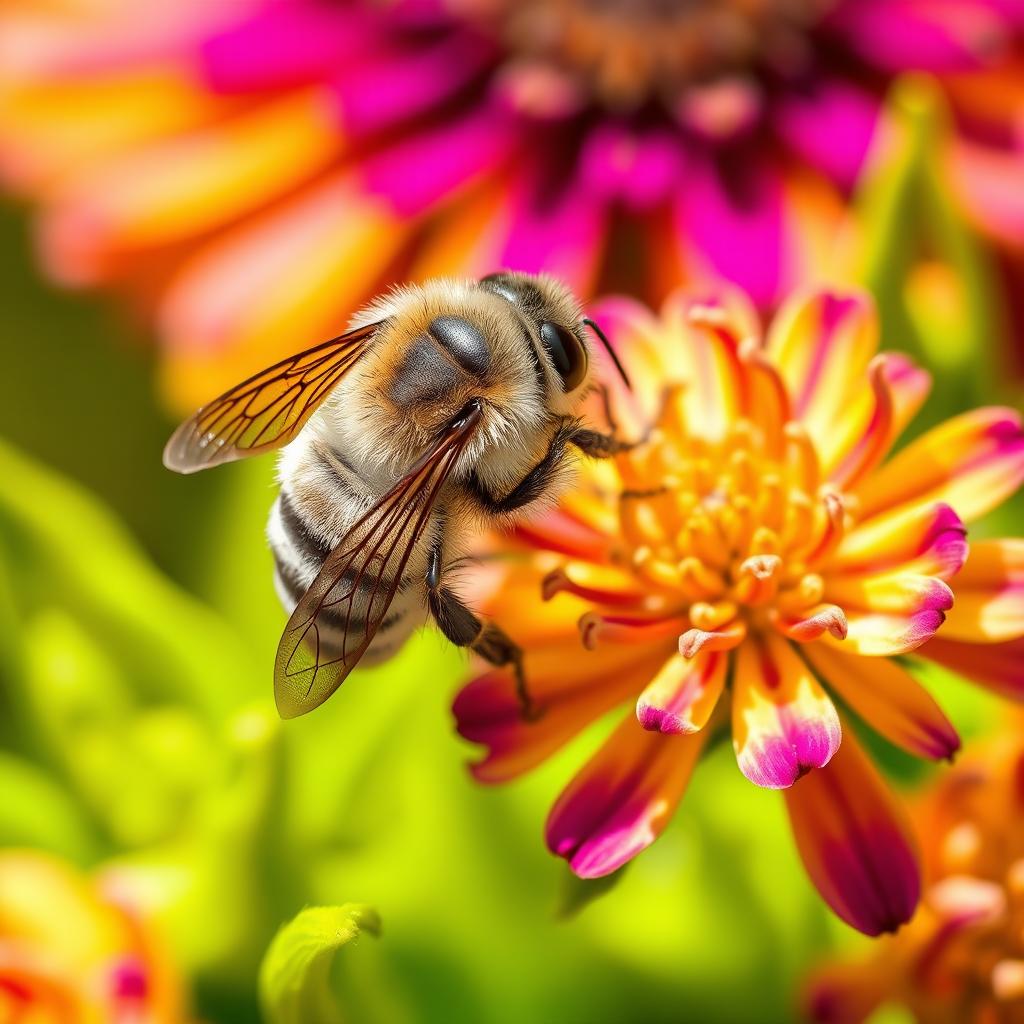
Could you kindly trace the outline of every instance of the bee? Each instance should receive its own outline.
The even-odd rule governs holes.
[[[579,415],[583,400],[594,387],[588,327],[599,337],[625,381],[624,372],[606,338],[565,285],[546,275],[499,272],[476,281],[443,279],[395,289],[356,314],[347,332],[265,369],[204,406],[174,432],[162,459],[171,471],[190,473],[280,447],[277,494],[268,523],[276,590],[290,616],[279,643],[274,670],[275,703],[284,719],[304,714],[330,698],[357,663],[372,664],[391,658],[428,614],[451,643],[471,649],[492,665],[512,667],[523,716],[538,714],[528,692],[521,650],[495,622],[481,620],[456,594],[450,579],[471,533],[492,524],[507,525],[557,495],[566,484],[572,448],[590,457],[607,457],[624,447],[613,435],[585,427]]]

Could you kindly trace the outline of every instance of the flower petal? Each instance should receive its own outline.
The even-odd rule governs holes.
[[[919,650],[920,656],[936,662],[974,682],[1013,700],[1024,700],[1024,638],[997,644],[977,644],[946,640],[940,636],[933,639]]]
[[[973,544],[967,561],[955,581],[956,601],[948,613],[941,634],[943,639],[979,643],[997,643],[1024,637],[1024,539],[1014,539],[981,541]]]
[[[509,122],[501,112],[484,106],[463,116],[423,130],[402,135],[392,144],[372,153],[361,162],[359,172],[369,191],[388,199],[397,215],[408,218],[420,215],[493,170],[507,157],[513,142]],[[417,168],[415,174],[409,174],[409,167]]]
[[[784,793],[797,846],[808,874],[829,906],[847,923],[869,936],[895,930],[910,919],[919,900],[921,884],[917,852],[910,827],[902,810],[848,729],[841,748],[827,766],[810,774]]]
[[[841,34],[849,47],[870,64],[887,73],[915,70],[947,72],[977,68],[991,58],[1006,37],[1006,27],[994,12],[975,2],[957,0],[935,3],[930,0],[857,0],[838,5],[828,20],[829,26]]]
[[[751,782],[767,788],[787,788],[810,770],[827,764],[839,745],[842,731],[835,708],[805,663],[786,640],[769,633],[763,640],[749,639],[741,646],[736,656],[733,702],[733,743],[740,769]]]
[[[290,201],[219,236],[193,254],[180,276],[168,284],[158,316],[175,359],[172,379],[179,404],[192,406],[286,354],[301,349],[311,338],[329,337],[359,303],[408,237],[409,229],[380,202],[369,199],[344,172],[300,192]]]
[[[833,690],[874,729],[893,743],[912,754],[937,760],[951,758],[960,747],[960,740],[954,728],[935,701],[913,676],[893,660],[875,659],[867,662],[857,656],[850,656],[821,644],[810,644],[803,649],[804,655],[826,685]]]
[[[638,656],[636,648],[609,648],[597,653],[582,651],[577,642],[528,651],[524,662],[531,695],[541,714],[536,721],[524,720],[511,672],[491,671],[471,681],[456,696],[453,708],[459,734],[488,748],[484,758],[470,767],[476,780],[488,783],[504,782],[536,766],[596,718],[636,693],[664,662],[664,654]]]
[[[925,611],[947,611],[954,604],[953,592],[945,581],[930,576],[899,571],[875,574],[831,576],[826,580],[825,600],[836,604],[848,611],[855,610],[913,616]]]
[[[903,571],[949,579],[961,569],[967,557],[966,527],[953,509],[947,504],[939,503],[934,505],[922,504],[902,506],[856,526],[847,533],[827,564],[828,571],[841,574],[899,568]]]
[[[569,186],[553,196],[538,171],[523,173],[522,185],[510,199],[506,222],[506,239],[497,265],[528,272],[547,272],[562,277],[579,292],[588,292],[603,255],[606,224],[603,205],[592,197]]]
[[[759,306],[767,305],[777,297],[785,258],[783,196],[779,173],[759,160],[734,161],[727,166],[714,164],[705,158],[694,158],[683,174],[684,186],[677,191],[677,228],[680,238],[693,248],[690,258],[706,258],[715,274],[744,288]]]
[[[48,267],[64,281],[85,285],[117,271],[117,265],[135,252],[190,239],[256,211],[322,172],[337,156],[342,142],[331,124],[332,116],[323,97],[312,93],[300,93],[204,128],[141,146],[124,155],[107,160],[91,172],[81,174],[55,192],[41,227],[41,242]]]
[[[722,652],[699,653],[694,659],[688,660],[678,653],[671,656],[644,690],[637,702],[636,715],[641,725],[648,730],[666,733],[693,733],[703,728],[712,714],[724,687],[729,659]]]
[[[852,611],[847,614],[848,630],[846,638],[840,641],[827,634],[823,635],[822,642],[833,645],[846,652],[873,657],[887,657],[906,653],[919,647],[931,639],[944,621],[945,613],[940,610],[926,608],[911,614],[894,614]]]
[[[879,110],[877,101],[866,91],[841,80],[815,82],[809,89],[791,90],[780,96],[775,108],[776,123],[781,136],[801,157],[820,169],[845,188],[852,187],[856,181],[875,130]]]
[[[934,428],[912,442],[887,463],[868,477],[856,490],[860,505],[859,519],[863,521],[902,505],[943,502],[951,505],[965,522],[970,522],[998,505],[1017,490],[1024,478],[1024,435],[1019,414],[1010,408],[987,407],[960,415]]]
[[[766,344],[768,355],[780,369],[791,395],[794,415],[805,424],[816,440],[825,440],[829,432],[834,431],[852,389],[863,384],[862,379],[877,348],[878,330],[873,301],[863,292],[842,293],[819,290],[812,292],[798,293],[786,301],[772,322]]]
[[[705,741],[703,735],[669,736],[645,731],[630,714],[562,793],[549,814],[546,829],[547,846],[553,853],[566,859],[575,873],[584,878],[600,877],[616,870],[652,843],[663,830],[681,798]]]

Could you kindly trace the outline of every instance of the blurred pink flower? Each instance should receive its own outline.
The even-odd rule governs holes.
[[[187,405],[282,353],[336,329],[360,300],[395,278],[489,271],[501,266],[558,273],[584,293],[620,289],[654,301],[682,280],[724,275],[765,305],[826,258],[846,196],[865,159],[887,83],[895,73],[916,68],[941,75],[956,108],[960,139],[955,159],[965,198],[982,224],[1018,243],[1024,238],[1019,116],[1024,80],[1016,39],[1024,17],[1019,0],[737,0],[673,4],[659,0],[394,0],[384,3],[313,0],[185,0],[158,7],[119,0],[31,0],[0,14],[0,168],[10,186],[41,201],[40,239],[45,264],[58,279],[75,284],[129,282],[151,303],[172,358],[171,389]]]

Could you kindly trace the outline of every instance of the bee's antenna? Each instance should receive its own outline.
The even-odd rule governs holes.
[[[612,360],[627,389],[632,390],[629,379],[622,365],[608,339],[596,322],[590,318],[583,318],[582,323],[587,326],[595,333],[602,343]]]

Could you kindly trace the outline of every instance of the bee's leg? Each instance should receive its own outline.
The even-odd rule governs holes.
[[[521,648],[493,622],[484,622],[452,591],[445,586],[442,580],[442,564],[441,547],[438,542],[431,550],[426,577],[428,605],[435,622],[449,641],[460,647],[468,647],[490,664],[499,667],[511,665],[514,674],[516,694],[524,720],[534,720],[539,717],[539,712],[529,693],[524,672]]]
[[[634,447],[633,443],[621,441],[612,434],[606,434],[586,428],[581,427],[572,431],[567,440],[584,454],[592,458],[608,458]]]

